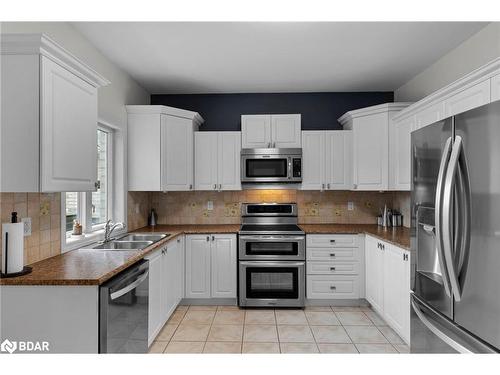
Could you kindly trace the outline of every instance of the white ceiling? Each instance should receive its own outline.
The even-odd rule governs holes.
[[[486,23],[468,22],[420,22],[400,23],[378,22],[364,23],[356,22],[294,23],[288,22],[212,23],[79,22],[73,25],[88,38],[101,52],[127,72],[151,93],[239,93],[262,92],[393,91],[486,25]]]

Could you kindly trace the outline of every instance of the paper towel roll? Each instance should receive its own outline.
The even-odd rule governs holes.
[[[14,273],[22,271],[24,266],[24,223],[3,223],[2,226],[2,268],[1,266],[2,273]],[[7,261],[8,261],[7,268],[5,263],[6,257],[6,233],[8,233],[8,254]]]

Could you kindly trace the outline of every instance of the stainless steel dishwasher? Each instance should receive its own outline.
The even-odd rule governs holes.
[[[99,345],[99,353],[148,353],[148,311],[149,261],[142,260],[133,266],[122,272],[104,284],[100,288]]]

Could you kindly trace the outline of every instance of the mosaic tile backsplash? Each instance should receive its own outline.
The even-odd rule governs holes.
[[[367,192],[333,191],[320,192],[314,191],[280,190],[246,190],[227,192],[152,192],[148,193],[138,192],[129,193],[129,228],[135,229],[141,226],[137,223],[147,223],[147,214],[150,208],[155,208],[158,215],[158,223],[163,224],[240,224],[240,202],[294,202],[298,203],[299,223],[308,224],[333,223],[372,224],[376,223],[376,217],[381,211],[385,205],[399,209],[406,215],[405,210],[409,213],[409,193],[403,192]],[[207,201],[213,201],[213,210],[207,210]],[[354,210],[348,210],[348,201],[354,202]],[[131,213],[130,201],[136,205]],[[395,207],[395,202],[402,207]],[[403,206],[408,203],[408,210]],[[134,227],[131,223],[138,225]]]

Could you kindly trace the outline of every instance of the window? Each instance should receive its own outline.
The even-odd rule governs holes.
[[[106,223],[111,217],[111,211],[112,163],[112,142],[113,134],[111,130],[100,126],[97,131],[97,171],[98,187],[95,192],[66,192],[64,198],[63,203],[65,215],[65,224],[64,229],[66,242],[70,242],[74,241],[74,237],[72,236],[74,221],[78,221],[83,226],[83,233],[88,235],[103,229]]]

